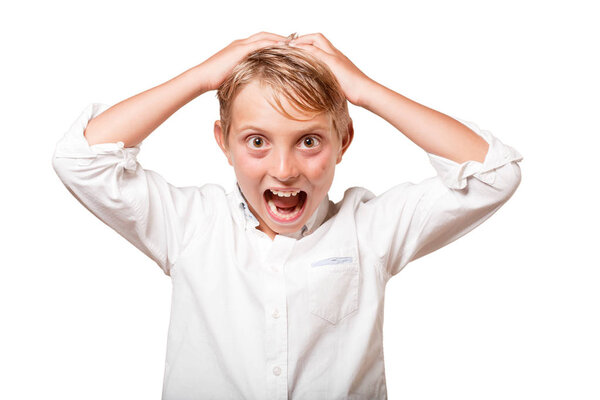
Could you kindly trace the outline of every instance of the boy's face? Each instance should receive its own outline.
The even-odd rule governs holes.
[[[270,88],[261,86],[256,80],[241,89],[234,101],[231,114],[232,118],[227,148],[224,142],[220,121],[215,122],[215,138],[233,167],[241,190],[248,202],[251,211],[260,223],[258,228],[273,239],[276,233],[295,233],[307,222],[330,189],[334,176],[335,166],[339,163],[353,136],[352,127],[344,144],[340,143],[328,115],[310,116],[294,109],[285,98],[281,98],[282,105],[289,114],[303,121],[295,121],[284,116],[268,102],[272,100]]]

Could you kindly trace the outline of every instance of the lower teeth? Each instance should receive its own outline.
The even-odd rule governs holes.
[[[301,208],[301,203],[300,201],[294,209],[294,210],[289,213],[283,213],[279,211],[277,207],[272,200],[268,200],[268,204],[270,209],[278,218],[286,220],[292,219],[297,215]]]

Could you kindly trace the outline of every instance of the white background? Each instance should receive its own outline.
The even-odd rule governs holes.
[[[2,146],[0,321],[0,399],[160,399],[170,308],[171,283],[158,266],[81,206],[55,175],[50,162],[55,144],[90,102],[115,103],[157,85],[200,63],[232,41],[263,30],[280,34],[321,32],[371,78],[410,98],[449,115],[477,123],[523,154],[521,185],[513,197],[488,221],[461,239],[407,266],[387,284],[384,335],[387,383],[390,399],[600,399],[600,278],[598,250],[598,191],[599,99],[598,19],[590,1],[451,1],[337,2],[315,1],[282,2],[102,1],[27,1],[0,6]],[[213,139],[212,124],[219,114],[215,92],[209,92],[182,108],[145,140],[138,161],[179,186],[217,183],[231,190],[235,176]],[[329,197],[336,202],[348,186],[363,186],[378,194],[403,181],[419,182],[435,173],[424,152],[377,115],[351,105],[356,137],[339,168]]]

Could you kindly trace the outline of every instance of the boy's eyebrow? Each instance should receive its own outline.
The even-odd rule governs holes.
[[[320,124],[315,124],[308,127],[299,130],[294,133],[301,134],[302,134],[317,130],[326,130],[330,127],[326,127]],[[262,128],[261,128],[251,125],[244,125],[237,129],[240,131],[248,130],[252,130],[262,132],[269,132]]]

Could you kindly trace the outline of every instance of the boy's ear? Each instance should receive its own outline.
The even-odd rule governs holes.
[[[219,146],[227,158],[230,165],[232,165],[232,163],[230,153],[227,145],[225,141],[220,119],[214,122],[214,136]]]
[[[348,126],[348,133],[343,139],[336,163],[337,165],[341,162],[343,154],[344,154],[350,145],[353,139],[354,133],[352,120],[350,119]]]

